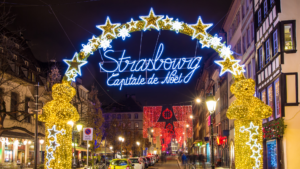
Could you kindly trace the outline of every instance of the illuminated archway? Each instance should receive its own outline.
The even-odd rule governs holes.
[[[120,37],[123,39],[130,37],[130,33],[138,31],[146,31],[151,29],[160,30],[168,30],[187,35],[200,41],[202,48],[211,48],[220,54],[221,60],[214,62],[221,66],[220,76],[228,71],[234,76],[235,82],[231,87],[231,91],[237,98],[229,108],[227,115],[229,119],[235,119],[235,151],[236,167],[246,169],[257,169],[262,167],[262,119],[269,117],[272,113],[272,109],[261,101],[253,96],[255,89],[255,82],[251,79],[246,79],[243,74],[244,70],[244,65],[239,65],[240,60],[235,60],[230,49],[231,47],[225,45],[217,35],[213,36],[206,32],[213,24],[204,24],[200,16],[195,24],[188,24],[163,15],[155,15],[152,8],[148,15],[138,17],[142,20],[131,20],[125,24],[112,23],[108,16],[104,25],[99,25],[96,27],[102,30],[102,34],[97,37],[93,36],[87,44],[83,44],[79,53],[75,53],[72,59],[63,60],[68,64],[68,68],[63,79],[63,83],[58,86],[54,86],[52,90],[55,95],[55,100],[50,103],[45,105],[44,109],[47,114],[40,115],[39,119],[46,122],[46,135],[48,135],[46,142],[46,163],[45,168],[58,168],[62,166],[65,168],[70,168],[72,155],[71,138],[71,127],[66,125],[68,120],[76,121],[78,118],[78,114],[75,108],[69,105],[70,98],[74,96],[70,85],[71,81],[74,81],[78,74],[81,76],[81,67],[87,63],[88,57],[101,47],[105,52],[109,47],[110,49],[112,40]],[[187,67],[191,69],[198,68],[201,58],[197,57],[190,60],[182,59],[183,63],[188,62]],[[154,60],[149,59],[148,61],[139,61],[146,67],[135,67],[134,71],[138,71],[148,67],[147,63],[152,63],[152,70],[156,70],[154,64]],[[161,61],[161,64],[169,63],[169,67],[164,69],[170,69],[172,60],[168,58]],[[127,83],[115,80],[111,85],[115,85],[121,86]],[[128,84],[137,85],[145,83],[144,79],[137,82]],[[58,134],[59,139],[49,133],[51,129]],[[152,79],[151,83],[154,84],[160,83]],[[172,79],[176,83],[183,82],[179,80]],[[184,83],[189,81],[189,79],[184,79]],[[114,71],[105,70],[113,74]],[[118,64],[119,72],[122,72]],[[55,141],[55,148],[52,146]],[[47,120],[50,116],[51,121]],[[55,126],[58,126],[57,131]],[[62,112],[63,114],[57,113]]]

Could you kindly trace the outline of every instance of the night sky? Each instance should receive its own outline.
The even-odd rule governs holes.
[[[58,61],[62,61],[62,59],[71,59],[75,52],[79,52],[82,48],[81,44],[87,44],[88,40],[94,35],[100,36],[101,30],[97,29],[96,25],[104,24],[108,15],[113,23],[122,23],[129,22],[131,18],[138,21],[140,15],[148,15],[151,7],[153,8],[156,15],[166,15],[189,24],[195,24],[200,15],[204,23],[211,23],[215,24],[207,31],[212,34],[218,33],[224,21],[227,12],[231,4],[231,0],[211,0],[207,1],[197,0],[192,1],[188,0],[182,0],[178,1],[174,0],[141,0],[137,1],[129,0],[111,0],[107,1],[101,0],[29,0],[7,0],[6,5],[12,7],[12,14],[16,14],[16,20],[10,29],[22,29],[26,39],[28,39],[34,54],[39,60],[45,62],[54,59]],[[101,101],[105,104],[113,102],[103,91],[96,82],[98,82],[111,97],[117,100],[125,97],[125,94],[135,94],[138,101],[145,105],[162,105],[178,103],[187,104],[196,98],[195,85],[200,73],[200,69],[197,70],[188,84],[182,84],[131,86],[124,86],[121,92],[118,87],[110,87],[106,85],[107,73],[100,73],[99,64],[102,60],[98,51],[88,58],[89,63],[82,68],[82,75],[83,84],[89,89],[93,83],[98,86]],[[165,47],[162,57],[165,58],[169,57],[173,58],[190,57],[195,57],[196,40],[192,40],[191,37],[171,31],[161,31],[157,45],[163,43]],[[126,49],[126,56],[131,56],[132,59],[138,60],[140,49],[141,32],[134,32],[124,42],[120,37],[112,42],[113,50],[122,50]],[[153,56],[159,31],[154,30],[143,32],[141,52],[141,58],[149,58]],[[201,63],[203,64],[208,55],[212,54],[215,51],[206,48],[202,49],[200,43],[196,50],[197,56],[203,56]],[[70,39],[69,41],[59,23],[55,17],[57,17]],[[50,4],[54,12],[54,14],[51,10],[45,3]],[[95,78],[91,75],[89,71],[93,74]]]

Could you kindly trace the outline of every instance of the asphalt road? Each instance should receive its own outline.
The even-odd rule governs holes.
[[[149,169],[180,169],[178,165],[177,158],[178,157],[167,157],[167,161],[163,163],[162,164],[161,160],[158,160],[160,161],[153,166],[147,168]]]

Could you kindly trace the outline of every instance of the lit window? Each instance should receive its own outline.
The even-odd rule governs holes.
[[[273,169],[277,169],[278,166],[277,165],[278,162],[277,161],[278,156],[277,155],[277,146],[275,138],[274,140],[270,140],[266,142],[267,154],[267,166],[268,166],[267,168]]]
[[[261,9],[259,9],[258,12],[258,25],[262,24],[261,23]]]
[[[274,99],[273,94],[273,87],[271,83],[270,87],[269,85],[267,89],[268,91],[268,104],[272,109],[274,113],[274,108],[273,101],[274,101],[273,97]],[[270,121],[274,119],[273,112],[272,114],[269,118],[269,122]]]
[[[248,78],[251,78],[251,71],[252,73],[251,68],[251,62],[249,62],[248,66],[247,64],[248,69],[247,74],[248,72]]]
[[[258,60],[259,64],[258,62],[259,66],[259,70],[262,69],[263,65],[263,57],[262,48],[261,46],[258,50],[258,58],[259,62]]]
[[[263,103],[264,101],[265,105],[267,103],[266,98],[266,90],[263,90],[261,93],[261,99]],[[263,119],[263,123],[266,123],[267,121],[267,119]]]
[[[280,93],[279,79],[278,79],[273,83],[275,83],[274,86],[275,86],[274,90],[275,96],[275,117],[277,118],[281,117],[281,106],[280,95],[279,97]]]
[[[135,123],[135,128],[138,128],[139,126],[139,124],[137,123]]]
[[[278,51],[278,39],[277,30],[275,30],[273,34],[273,50],[274,56]]]
[[[28,66],[29,66],[29,62],[27,61],[25,61],[25,65]]]
[[[16,60],[17,60],[17,55],[13,54],[13,59]]]
[[[295,50],[294,45],[295,47],[294,40],[293,24],[291,23],[287,23],[289,24],[284,24],[284,49],[287,50]]]
[[[266,65],[270,60],[270,45],[269,40],[270,39],[266,40],[265,45],[266,59]]]

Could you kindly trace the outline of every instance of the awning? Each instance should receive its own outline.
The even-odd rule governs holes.
[[[22,133],[10,131],[4,131],[1,136],[2,137],[16,138],[23,139],[34,139],[34,137],[26,133]],[[45,135],[40,133],[38,135],[39,139],[41,137],[45,137]]]
[[[77,152],[78,151],[83,151],[87,152],[87,148],[75,146]],[[72,148],[74,148],[73,145]],[[90,153],[90,150],[89,151]]]

